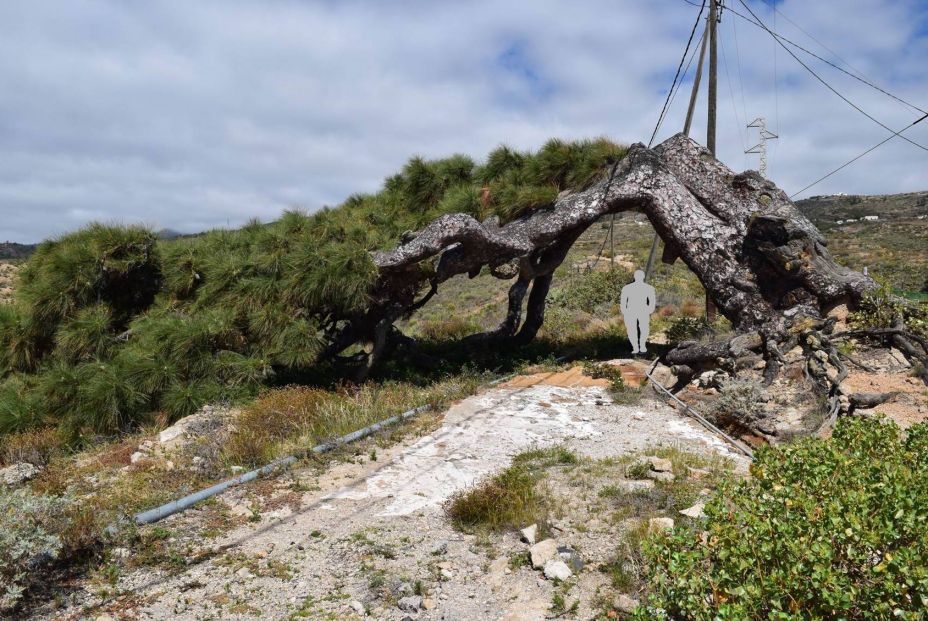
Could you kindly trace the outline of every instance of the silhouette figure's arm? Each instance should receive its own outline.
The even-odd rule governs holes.
[[[656,308],[656,292],[654,288],[649,286],[648,291],[647,302],[647,306],[649,314],[654,312]]]
[[[620,301],[620,306],[623,314],[627,311],[629,298],[627,286],[622,288],[621,292]]]

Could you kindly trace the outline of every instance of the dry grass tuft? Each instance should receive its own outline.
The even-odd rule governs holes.
[[[17,433],[0,436],[0,464],[11,464],[21,462],[27,462],[37,466],[43,466],[49,462],[53,456],[64,451],[65,446],[60,434],[56,429],[49,427],[32,429]]]
[[[543,482],[546,468],[561,466],[571,467],[579,463],[579,458],[564,446],[544,449],[531,449],[516,456],[510,467],[468,489],[459,491],[446,502],[445,511],[456,527],[465,531],[478,530],[499,531],[522,528],[535,522],[542,533],[546,533],[550,509],[550,498]]]

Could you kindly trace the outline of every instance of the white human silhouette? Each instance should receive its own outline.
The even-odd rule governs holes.
[[[635,281],[623,287],[621,291],[621,307],[626,328],[632,349],[632,353],[647,353],[646,342],[649,335],[650,314],[656,309],[656,293],[654,288],[644,282],[644,271],[636,270],[634,274]]]

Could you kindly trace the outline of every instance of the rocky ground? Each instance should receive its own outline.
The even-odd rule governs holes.
[[[672,480],[696,482],[717,469],[745,470],[746,462],[710,433],[670,407],[647,398],[633,405],[614,404],[602,380],[592,380],[576,370],[520,378],[456,403],[430,433],[385,448],[367,440],[325,467],[301,469],[234,489],[199,507],[142,530],[138,548],[114,550],[107,570],[71,586],[28,615],[35,619],[318,619],[525,620],[557,617],[586,619],[631,605],[629,595],[615,589],[616,550],[623,533],[633,529],[666,527],[670,519],[697,519],[699,503],[675,494]],[[507,466],[514,456],[532,448],[559,445],[575,458],[546,462],[545,494],[550,513],[538,532],[496,534],[455,530],[442,507],[449,497]],[[164,459],[149,443],[137,459]],[[669,450],[673,459],[648,458],[636,466],[639,456]],[[643,499],[660,499],[658,513],[645,513]],[[687,467],[696,457],[710,470]]]
[[[787,442],[796,438],[831,432],[821,395],[828,389],[819,384],[811,372],[810,364],[801,347],[797,346],[784,353],[783,368],[769,387],[763,384],[764,360],[758,355],[751,354],[738,359],[734,369],[715,369],[700,373],[678,392],[678,397],[718,425],[742,432],[741,439],[750,444]],[[842,354],[849,373],[840,386],[842,403],[848,403],[864,396],[882,395],[886,400],[872,407],[859,406],[852,414],[866,416],[884,415],[904,429],[928,418],[928,388],[915,374],[916,369],[901,351],[891,347],[873,347],[863,340],[852,338],[841,341]],[[831,313],[837,320],[835,333],[848,331],[847,310],[842,306]],[[667,367],[659,366],[654,375],[664,377],[664,385],[670,387],[677,382]],[[820,362],[828,375],[833,377],[839,372],[827,359]]]
[[[645,390],[626,402],[598,372],[580,366],[520,376],[461,401],[443,413],[415,425],[397,444],[378,436],[359,442],[327,461],[304,466],[232,490],[152,526],[142,527],[132,547],[107,548],[105,562],[93,571],[57,588],[21,618],[42,619],[323,619],[456,620],[609,619],[608,613],[633,608],[638,589],[634,554],[623,554],[632,539],[676,521],[700,519],[702,497],[721,477],[744,475],[748,461],[717,437]],[[746,409],[772,442],[812,432],[823,422],[798,352],[787,352],[783,376],[768,388],[759,388],[760,367],[744,364],[735,378],[720,370],[700,374],[679,393],[683,400],[723,424],[725,407]],[[456,529],[445,512],[449,500],[534,452],[533,467],[544,471],[545,513],[523,532]],[[899,351],[853,347],[854,366],[845,383],[850,393],[894,393],[886,403],[855,415],[886,415],[904,427],[928,418],[928,393]],[[127,468],[197,469],[195,454],[234,425],[236,411],[208,407],[158,434],[126,446]],[[615,360],[626,386],[642,382],[647,361]],[[18,484],[36,475],[15,464],[0,472],[5,484]],[[657,366],[655,377],[669,387],[674,380],[669,368]],[[744,434],[742,440],[760,442],[761,437]],[[558,447],[553,460],[544,447]]]

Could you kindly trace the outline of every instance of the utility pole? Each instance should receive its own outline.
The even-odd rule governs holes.
[[[699,58],[697,65],[684,128],[684,134],[689,136],[696,102],[700,86],[701,79],[707,42],[709,37],[708,28],[708,24],[702,36]],[[645,271],[645,280],[649,279],[656,256],[660,240],[659,234],[655,233],[646,264]]]
[[[708,26],[702,37],[700,52],[689,103],[684,129],[684,134],[689,136],[696,102],[700,85],[704,60],[708,38]]]
[[[711,154],[716,155],[716,123],[717,101],[717,34],[718,0],[710,0],[709,4],[710,8],[708,17],[709,47],[709,66],[708,99],[707,140],[706,145]]]
[[[714,157],[716,153],[716,123],[717,101],[717,25],[719,6],[719,0],[710,0],[709,4],[710,8],[708,17],[709,55],[708,108],[707,133],[707,148]],[[705,298],[706,318],[707,322],[710,326],[716,321],[717,309],[707,293]]]
[[[709,12],[706,31],[703,36],[698,63],[683,133],[689,134],[701,79],[702,69],[707,41],[709,49],[708,104],[707,135],[706,145],[712,156],[716,154],[717,82],[717,25],[720,9],[723,4],[724,0],[709,0]],[[648,279],[655,259],[659,240],[659,236],[655,235],[646,265],[645,274]],[[716,320],[717,309],[706,293],[706,319],[711,324]]]

